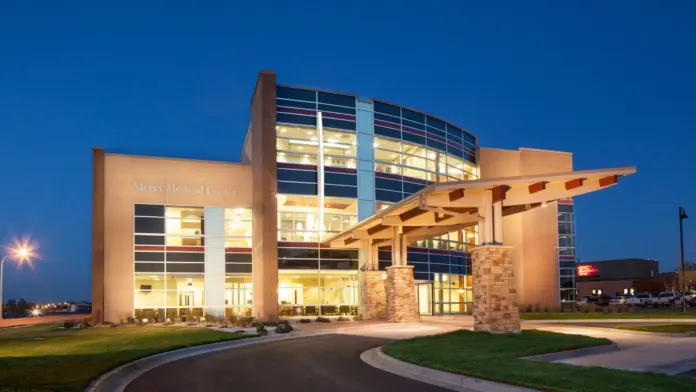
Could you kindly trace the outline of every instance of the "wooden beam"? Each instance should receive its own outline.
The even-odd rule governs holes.
[[[511,188],[510,187],[506,185],[500,185],[492,189],[492,203],[500,202],[505,200],[507,191]]]
[[[464,189],[460,189],[462,188],[454,190],[450,192],[449,193],[449,200],[450,202],[463,198],[465,193]]]
[[[583,178],[580,178],[576,179],[565,182],[565,188],[566,190],[570,190],[581,187],[583,184],[585,179]]]
[[[412,209],[407,211],[399,215],[400,221],[402,221],[403,222],[421,215],[428,211],[426,211],[418,208],[414,208]]]
[[[444,220],[453,217],[450,215],[442,214],[442,217],[440,217],[440,213],[434,213],[435,223],[438,223]]]
[[[367,230],[368,235],[372,236],[373,235],[383,230],[388,228],[390,226],[381,225],[383,224],[379,224],[375,226],[368,229]]]
[[[478,207],[443,207],[444,210],[456,213],[471,213],[476,212],[478,211]]]
[[[542,181],[540,182],[534,183],[529,185],[528,189],[530,194],[536,193],[545,190],[546,188],[547,181]]]
[[[503,216],[506,216],[521,212],[522,212],[535,208],[539,207],[543,204],[539,202],[539,203],[524,204],[511,206],[504,206],[502,212]]]
[[[344,240],[344,244],[345,246],[350,245],[350,244],[355,242],[359,240],[354,238],[349,238]]]
[[[618,182],[618,175],[611,175],[613,176],[604,177],[599,179],[599,185],[600,187],[604,187],[615,184]]]
[[[372,245],[375,246],[379,247],[381,244],[382,246],[385,245],[390,244],[392,240],[390,239],[384,239],[380,240],[377,240],[373,241]]]

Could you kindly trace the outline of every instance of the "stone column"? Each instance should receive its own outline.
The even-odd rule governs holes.
[[[387,304],[386,281],[383,277],[384,271],[379,271],[370,270],[361,272],[360,277],[361,281],[362,307],[362,314],[364,319],[387,318]]]
[[[512,247],[506,246],[480,246],[472,250],[473,310],[474,330],[495,333],[520,333],[520,319],[512,260]]]
[[[417,297],[413,273],[413,266],[403,265],[394,265],[387,267],[387,299],[388,321],[404,323],[409,322],[420,322]]]

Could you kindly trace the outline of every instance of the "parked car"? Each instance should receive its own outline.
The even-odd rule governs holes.
[[[599,300],[599,298],[595,296],[586,296],[579,298],[576,302],[576,304],[580,306],[586,305],[591,303],[595,303],[596,304]]]
[[[662,292],[651,302],[654,307],[658,307],[662,306],[663,307],[670,306],[681,305],[682,297],[676,292]]]
[[[643,306],[641,299],[636,296],[628,296],[626,299],[625,304],[631,306]]]
[[[634,301],[638,300],[640,302],[636,304],[635,305],[640,306],[646,307],[651,305],[654,298],[651,293],[640,293],[636,295],[633,298],[632,302],[628,304],[634,305]]]
[[[623,305],[626,303],[627,297],[628,296],[622,295],[620,296],[616,296],[610,299],[609,301],[609,305]]]

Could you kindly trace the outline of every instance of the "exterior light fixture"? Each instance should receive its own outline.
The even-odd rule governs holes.
[[[546,208],[548,206],[547,202],[543,201],[545,202],[542,202],[541,206],[542,208]]]

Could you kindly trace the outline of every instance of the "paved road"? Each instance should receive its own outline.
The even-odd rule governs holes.
[[[374,391],[443,392],[447,390],[394,375],[371,367],[360,360],[359,356],[363,351],[388,343],[388,339],[334,334],[311,337],[299,338],[265,344],[259,344],[180,360],[156,368],[144,374],[128,386],[127,392],[176,391],[229,391],[233,390],[248,391],[295,391],[370,392]]]
[[[0,320],[0,328],[31,325],[66,321],[67,320],[74,320],[79,321],[90,315],[88,314],[78,314],[61,314],[38,317],[12,318],[4,319]]]

